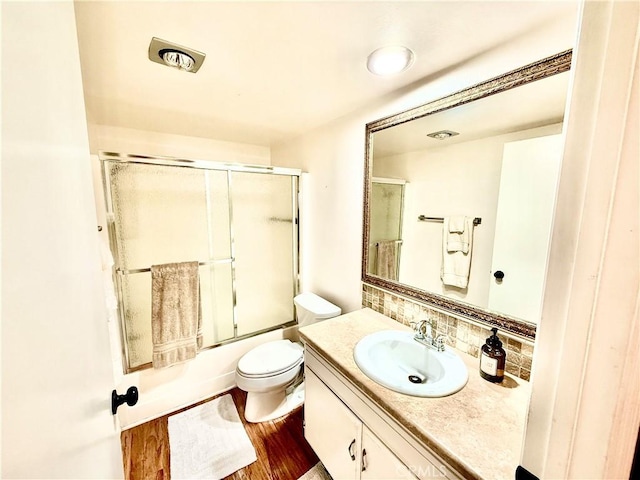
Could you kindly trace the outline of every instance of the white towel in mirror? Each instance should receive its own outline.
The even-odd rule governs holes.
[[[467,288],[469,279],[472,253],[473,223],[473,217],[465,217],[464,227],[464,232],[460,233],[451,233],[449,230],[449,218],[445,217],[444,222],[442,247],[442,254],[441,279],[444,285],[453,286],[459,288]]]
[[[449,225],[447,229],[449,233],[464,233],[465,229],[466,216],[460,215],[448,217],[445,219]]]
[[[443,229],[444,235],[444,241],[448,252],[455,252],[460,251],[466,254],[469,253],[472,235],[473,233],[473,218],[465,216],[453,216],[449,217],[445,217]]]

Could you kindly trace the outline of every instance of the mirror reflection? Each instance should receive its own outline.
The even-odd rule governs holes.
[[[388,287],[397,284],[445,298],[450,301],[532,324],[539,321],[554,207],[562,154],[562,128],[569,76],[567,71],[447,109],[377,130],[369,127],[368,150],[368,221],[366,263],[363,267],[364,277],[377,279],[377,284]]]

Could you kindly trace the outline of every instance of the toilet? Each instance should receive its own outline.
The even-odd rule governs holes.
[[[248,393],[244,413],[246,421],[254,423],[268,421],[285,415],[304,403],[303,364],[303,349],[302,344],[285,339],[267,342],[252,349],[239,360],[235,375],[238,388]],[[319,321],[340,315],[341,309],[324,299],[312,293],[301,293],[294,298],[298,327],[310,325]]]

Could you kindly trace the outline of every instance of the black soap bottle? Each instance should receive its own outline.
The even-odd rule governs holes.
[[[486,343],[481,347],[480,362],[480,374],[482,378],[491,382],[498,383],[503,381],[504,377],[504,373],[506,356],[506,352],[502,347],[502,343],[497,335],[497,328],[492,328],[493,334],[486,339]]]

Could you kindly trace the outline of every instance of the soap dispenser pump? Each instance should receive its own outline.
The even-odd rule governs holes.
[[[480,374],[482,378],[494,383],[499,383],[503,381],[504,377],[504,373],[506,356],[506,352],[502,347],[502,343],[497,335],[497,328],[492,328],[493,334],[486,339],[486,343],[481,347],[480,364]]]

